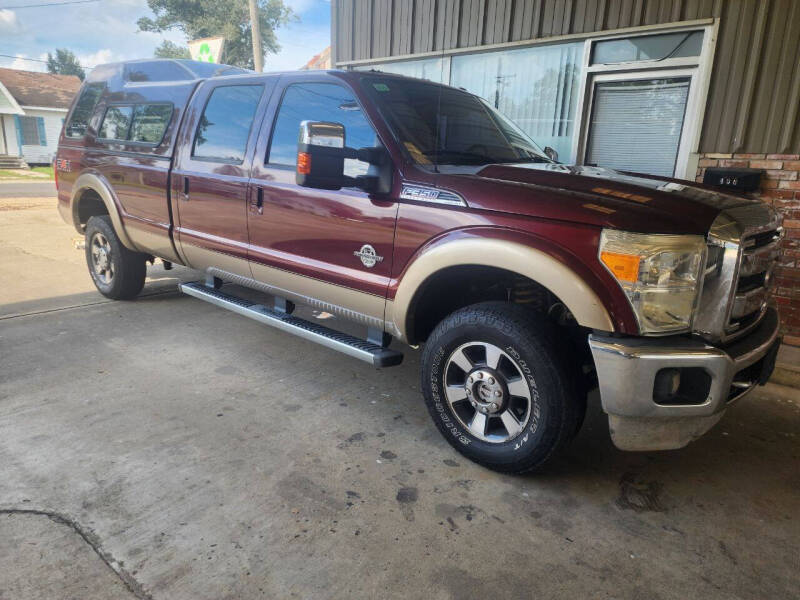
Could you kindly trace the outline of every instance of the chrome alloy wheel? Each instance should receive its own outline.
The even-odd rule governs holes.
[[[475,437],[486,442],[501,443],[512,440],[524,430],[530,418],[532,402],[530,389],[518,363],[497,346],[484,342],[470,342],[457,347],[446,361],[444,371],[445,395],[454,415]]]
[[[92,264],[95,276],[101,283],[108,285],[112,282],[114,275],[114,269],[112,259],[112,250],[110,244],[105,236],[99,232],[95,232],[91,240],[91,254]]]

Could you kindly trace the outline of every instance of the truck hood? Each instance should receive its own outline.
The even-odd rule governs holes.
[[[639,174],[630,174],[597,167],[532,163],[519,165],[489,164],[476,172],[441,174],[439,182],[445,188],[452,182],[454,190],[462,194],[471,208],[562,220],[645,233],[687,233],[705,235],[720,211],[756,201],[729,195],[686,181]]]

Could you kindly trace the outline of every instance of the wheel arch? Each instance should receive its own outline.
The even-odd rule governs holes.
[[[593,329],[612,332],[616,329],[608,311],[599,297],[580,275],[562,261],[545,251],[522,241],[485,237],[464,236],[453,239],[439,240],[420,251],[406,268],[399,282],[395,296],[387,305],[387,322],[394,335],[412,344],[418,343],[413,328],[414,314],[423,293],[431,283],[455,267],[481,266],[506,271],[525,278],[552,294],[570,311],[579,325]]]
[[[122,244],[129,249],[136,251],[136,247],[131,241],[123,225],[118,203],[112,189],[103,178],[93,173],[84,173],[78,177],[73,186],[71,202],[73,225],[77,231],[83,232],[89,217],[104,214],[108,215],[117,234]],[[101,213],[98,200],[106,210]]]

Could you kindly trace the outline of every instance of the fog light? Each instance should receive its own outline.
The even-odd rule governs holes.
[[[654,383],[654,397],[657,402],[662,402],[667,401],[675,396],[680,388],[681,379],[681,375],[678,369],[669,368],[660,370],[656,375]]]
[[[666,405],[697,405],[705,403],[709,396],[712,380],[710,374],[700,367],[682,367],[678,368],[667,368],[659,370],[656,374],[654,380],[653,398],[656,403]]]

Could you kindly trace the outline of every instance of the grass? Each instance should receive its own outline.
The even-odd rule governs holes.
[[[48,177],[53,178],[54,173],[53,172],[53,168],[51,164],[46,166],[38,166],[31,168],[31,171],[48,175]]]
[[[48,179],[53,179],[53,170],[52,166],[38,166],[32,168],[29,170],[4,170],[0,169],[0,180],[22,180],[45,181]],[[41,175],[45,175],[48,177],[38,177],[32,176],[28,173],[36,173]]]

